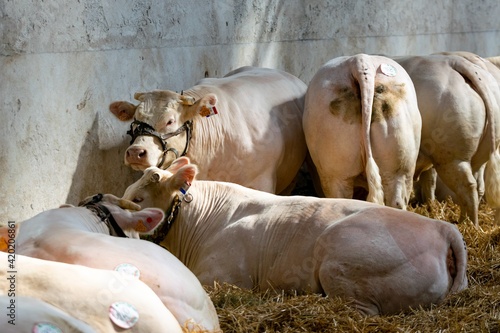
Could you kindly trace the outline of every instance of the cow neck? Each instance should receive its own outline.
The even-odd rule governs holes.
[[[177,217],[182,200],[179,195],[176,195],[169,208],[167,209],[164,220],[159,227],[156,228],[153,235],[149,236],[150,240],[156,244],[160,244],[166,237],[172,226]],[[186,194],[186,196],[190,196],[190,194]]]
[[[100,220],[102,222],[107,226],[110,235],[115,235],[124,238],[129,238],[125,234],[112,215],[108,208],[98,202],[102,201],[102,194],[98,194],[93,197],[87,202],[80,205],[88,209],[94,213]]]

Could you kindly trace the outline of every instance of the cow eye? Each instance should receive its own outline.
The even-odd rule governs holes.
[[[132,201],[135,203],[139,203],[143,201],[143,198],[135,197]]]
[[[175,121],[172,119],[168,121],[166,125],[167,126],[172,125]]]

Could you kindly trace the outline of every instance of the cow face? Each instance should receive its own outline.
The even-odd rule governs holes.
[[[136,93],[134,97],[140,102],[137,106],[127,102],[115,102],[110,105],[110,111],[118,118],[124,121],[134,119],[129,133],[132,137],[131,145],[125,152],[125,164],[136,170],[144,170],[150,166],[167,167],[177,158],[180,153],[184,152],[189,144],[188,129],[182,130],[188,120],[193,119],[196,115],[205,113],[207,109],[215,106],[217,99],[214,94],[209,94],[197,101],[194,97],[170,91],[155,91],[146,93]]]
[[[194,164],[189,164],[189,159],[185,157],[181,157],[173,162],[167,170],[163,170],[157,167],[150,167],[145,170],[142,177],[133,184],[128,187],[123,195],[123,199],[132,201],[137,204],[142,208],[151,207],[157,207],[163,210],[167,210],[176,195],[181,193],[180,189],[186,186],[184,184],[192,184],[198,169]]]

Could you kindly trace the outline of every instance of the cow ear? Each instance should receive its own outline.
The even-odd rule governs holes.
[[[122,121],[127,121],[132,119],[135,113],[136,108],[137,106],[125,101],[117,101],[112,103],[111,103],[109,107],[110,112],[114,114],[116,117]]]
[[[210,93],[201,98],[198,104],[197,111],[198,114],[203,117],[208,117],[212,115],[214,115],[218,113],[216,107],[217,101],[217,97],[214,93]]]
[[[190,162],[189,158],[184,156],[185,157],[181,157],[173,161],[172,163],[166,170],[170,171],[171,173],[175,173],[182,167],[188,164],[190,164]]]
[[[192,119],[198,115],[205,117],[219,113],[215,107],[217,103],[217,95],[211,93],[204,96],[200,99],[190,106],[183,108],[183,119],[185,120]]]
[[[157,208],[146,208],[142,210],[134,212],[129,212],[118,208],[116,209],[112,209],[113,216],[118,224],[124,231],[128,231],[133,230],[139,233],[149,233],[153,231],[160,223],[164,219],[165,215],[161,209]]]
[[[193,164],[189,164],[185,166],[180,168],[172,177],[173,185],[174,188],[180,189],[185,187],[185,184],[191,185],[198,171],[197,166]]]
[[[161,209],[155,208],[146,208],[138,212],[133,213],[133,217],[132,224],[134,230],[141,234],[149,234],[153,232],[159,225],[164,219],[165,215]]]

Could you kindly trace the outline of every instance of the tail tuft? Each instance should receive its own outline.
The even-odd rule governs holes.
[[[384,193],[383,191],[381,177],[379,173],[379,169],[373,157],[369,157],[366,166],[366,176],[368,184],[369,193],[368,194],[367,201],[373,202],[379,204],[384,205]]]
[[[486,165],[484,174],[485,180],[485,197],[487,202],[492,208],[496,209],[500,209],[500,153],[496,149],[490,156],[490,158]],[[495,221],[499,223],[500,221]]]

